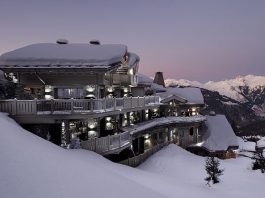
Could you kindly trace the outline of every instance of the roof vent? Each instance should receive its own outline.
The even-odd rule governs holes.
[[[58,44],[68,44],[68,40],[64,39],[59,39],[55,42]]]
[[[210,111],[209,114],[211,116],[215,116],[216,115],[215,111]]]
[[[96,45],[100,45],[100,41],[98,40],[92,40],[91,39],[90,44]]]

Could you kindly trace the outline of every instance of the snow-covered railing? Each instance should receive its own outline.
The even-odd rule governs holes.
[[[134,157],[130,158],[127,159],[119,162],[121,164],[133,167],[136,167],[142,163],[148,158],[155,153],[161,149],[165,146],[169,144],[169,142],[164,143],[160,144],[159,144],[155,146],[150,149],[147,150],[143,153]]]
[[[198,123],[203,122],[207,120],[206,116],[201,115],[197,115],[195,116],[184,117],[178,116],[174,116],[155,118],[151,120],[150,120],[135,124],[132,126],[123,127],[122,130],[125,131],[132,133],[130,134],[132,135],[137,134],[137,133],[145,130],[149,130],[151,128],[164,125],[176,124],[180,124],[187,123],[185,124],[192,123]]]
[[[98,138],[89,139],[81,142],[81,148],[89,150],[102,154],[113,151],[115,152],[115,150],[123,148],[131,145],[131,140],[129,132],[125,132],[115,135],[114,135]]]
[[[119,110],[126,109],[136,108],[140,107],[151,106],[155,104],[159,104],[159,96],[148,96],[146,97],[134,97],[114,98],[92,99],[62,99],[40,100],[36,99],[32,100],[19,100],[15,99],[7,100],[0,100],[0,112],[6,112],[12,115],[43,114],[74,114],[92,112],[102,112]]]

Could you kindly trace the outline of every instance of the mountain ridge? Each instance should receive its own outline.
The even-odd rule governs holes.
[[[265,117],[265,76],[248,75],[244,76],[237,76],[237,78],[220,81],[215,82],[211,81],[205,83],[201,83],[197,81],[191,81],[183,79],[175,80],[177,79],[166,79],[165,82],[166,86],[170,86],[193,87],[197,87],[199,88],[217,92],[221,95],[228,97],[242,104],[244,104],[255,111],[256,115],[261,117]]]
[[[204,97],[205,103],[207,107],[206,112],[212,110],[220,114],[225,114],[237,135],[265,135],[265,76],[245,75],[247,76],[237,76],[236,78],[214,82],[215,81],[210,81],[205,83],[201,83],[197,81],[191,81],[183,79],[176,80],[174,79],[166,79],[165,82],[166,86],[189,87],[195,87],[200,88],[202,93]]]

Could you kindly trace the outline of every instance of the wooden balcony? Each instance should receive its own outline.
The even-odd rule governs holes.
[[[88,150],[93,151],[97,153],[102,154],[118,153],[123,149],[127,147],[131,146],[131,139],[130,134],[129,132],[125,132],[115,135],[114,135],[98,138],[89,139],[81,142],[81,148]]]
[[[149,107],[160,104],[160,100],[158,96],[149,96],[147,97],[134,97],[114,98],[106,99],[108,98],[100,99],[62,99],[40,100],[36,99],[32,100],[19,100],[15,99],[7,100],[0,100],[0,112],[6,112],[13,116],[28,115],[59,115],[76,114],[97,113],[101,113],[119,110],[133,109],[138,108]]]

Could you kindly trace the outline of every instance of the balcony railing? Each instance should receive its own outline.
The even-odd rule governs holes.
[[[162,143],[155,146],[147,150],[143,153],[137,156],[130,158],[127,159],[119,162],[121,164],[133,167],[136,167],[142,163],[148,158],[155,153],[161,149],[165,146],[166,146],[171,142],[164,142],[166,143]]]
[[[158,96],[150,96],[146,97],[133,97],[115,98],[93,99],[62,99],[40,100],[36,99],[32,100],[19,100],[15,99],[7,100],[0,100],[0,112],[6,112],[12,115],[22,115],[55,114],[79,114],[93,112],[102,112],[119,110],[136,108],[148,106],[151,106],[155,104],[159,104],[160,100]]]
[[[129,132],[126,132],[115,135],[114,135],[98,138],[89,139],[81,142],[81,148],[96,152],[100,154],[104,154],[110,152],[114,152],[118,150],[119,149],[127,147],[131,145],[131,141],[130,134]]]

